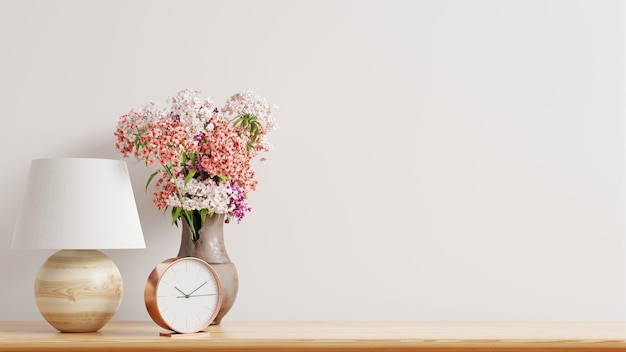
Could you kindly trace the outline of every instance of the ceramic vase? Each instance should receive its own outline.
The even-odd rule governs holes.
[[[212,325],[218,325],[231,308],[236,298],[238,290],[238,274],[235,265],[231,261],[226,250],[223,231],[224,225],[224,214],[215,214],[212,216],[207,216],[204,226],[199,230],[199,239],[194,241],[190,228],[184,217],[182,223],[181,245],[177,257],[197,257],[209,263],[217,272],[221,283],[223,296],[221,308]]]

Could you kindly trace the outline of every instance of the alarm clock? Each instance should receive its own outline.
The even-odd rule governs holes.
[[[194,257],[177,257],[165,260],[156,266],[150,274],[145,285],[144,296],[146,308],[152,320],[160,327],[179,333],[194,333],[204,330],[212,323],[219,311],[222,300],[222,287],[217,273],[210,264],[201,259]]]

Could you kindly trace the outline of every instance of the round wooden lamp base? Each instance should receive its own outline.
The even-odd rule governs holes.
[[[37,305],[41,314],[53,327],[62,332],[95,332],[107,324],[117,311],[121,302],[123,289],[121,273],[113,261],[103,253],[97,250],[61,250],[53,255],[43,264],[38,273],[35,284],[35,296]]]

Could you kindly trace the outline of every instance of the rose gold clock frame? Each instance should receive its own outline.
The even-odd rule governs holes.
[[[157,289],[163,275],[172,264],[181,259],[192,260],[196,260],[207,267],[212,273],[216,279],[218,291],[218,302],[216,308],[208,322],[200,331],[206,329],[213,321],[217,315],[220,309],[222,301],[222,287],[217,273],[213,267],[201,259],[193,257],[185,257],[183,258],[175,257],[163,261],[156,266],[150,274],[146,282],[144,293],[144,298],[147,311],[154,322],[161,327],[168,330],[175,330],[166,323],[159,310],[157,302]]]

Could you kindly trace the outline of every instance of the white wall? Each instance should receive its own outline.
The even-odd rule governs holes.
[[[275,115],[280,127],[271,137],[276,148],[258,168],[259,187],[250,200],[254,209],[242,223],[226,226],[228,250],[240,273],[240,294],[227,320],[432,320],[615,320],[624,318],[623,95],[623,5],[621,1],[370,1],[344,0],[300,1],[279,0],[151,1],[0,1],[0,96],[2,120],[0,147],[4,166],[0,186],[1,320],[40,319],[31,290],[37,270],[51,251],[10,250],[12,231],[31,158],[70,156],[122,158],[115,149],[113,133],[118,116],[151,100],[161,100],[183,88],[200,89],[220,104],[235,91],[252,88],[282,108]],[[142,188],[151,170],[128,158],[147,249],[106,251],[118,264],[125,280],[124,300],[115,320],[147,320],[142,298],[144,281],[154,264],[177,253],[179,231],[155,208]]]

